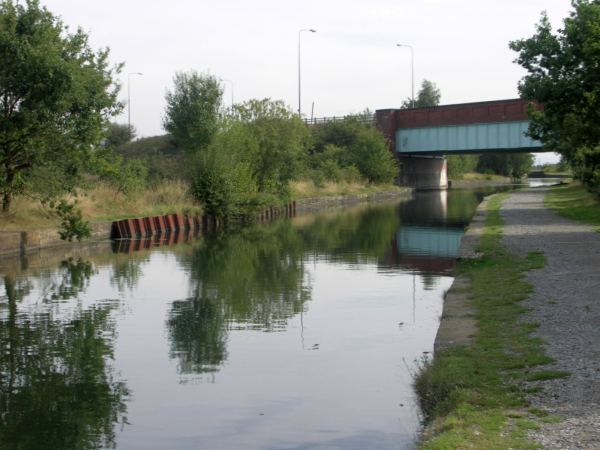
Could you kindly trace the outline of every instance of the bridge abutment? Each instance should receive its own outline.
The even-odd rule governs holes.
[[[402,186],[407,186],[422,190],[431,189],[448,189],[447,162],[444,157],[404,156],[398,156],[399,171],[398,184]]]

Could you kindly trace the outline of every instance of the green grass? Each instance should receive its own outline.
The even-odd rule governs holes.
[[[526,381],[538,381],[554,379],[561,378],[565,378],[570,376],[570,372],[566,371],[554,370],[543,370],[541,371],[537,371],[530,374],[526,377]]]
[[[532,374],[532,368],[553,361],[543,353],[541,340],[530,335],[539,325],[522,323],[519,317],[526,309],[519,304],[532,293],[532,286],[524,280],[525,271],[544,266],[545,258],[541,253],[532,253],[523,258],[507,254],[501,245],[502,221],[499,211],[506,194],[499,194],[489,200],[485,231],[477,248],[484,255],[479,258],[461,262],[458,271],[467,275],[471,279],[470,296],[472,306],[476,309],[477,332],[471,345],[452,349],[437,354],[433,361],[425,364],[415,381],[423,412],[430,424],[429,431],[421,444],[421,449],[453,449],[457,448],[480,449],[532,449],[540,447],[527,439],[527,430],[538,428],[539,416],[528,412],[525,398],[526,382]]]
[[[300,180],[290,182],[290,187],[293,199],[350,195],[354,195],[373,194],[383,192],[399,192],[406,191],[406,189],[393,184],[372,184],[360,181],[354,182],[327,182],[322,186],[316,186],[312,180]]]
[[[582,186],[578,184],[571,184],[573,185],[555,187],[545,196],[545,202],[546,206],[555,211],[560,215],[564,217],[593,225],[600,226],[600,198],[596,195],[588,191]]]

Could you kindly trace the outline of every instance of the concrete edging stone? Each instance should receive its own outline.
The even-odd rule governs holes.
[[[474,315],[475,311],[470,304],[469,292],[470,288],[470,279],[464,275],[457,275],[451,286],[444,296],[444,305],[440,323],[434,343],[434,354],[457,346],[470,345],[472,337],[477,330]],[[465,234],[461,240],[459,251],[459,259],[472,259],[481,255],[475,250],[478,242],[484,232],[488,198],[485,198],[478,206]]]

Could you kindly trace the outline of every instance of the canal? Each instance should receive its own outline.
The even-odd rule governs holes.
[[[418,403],[410,383],[422,360],[430,356],[442,308],[442,296],[451,284],[460,238],[484,191],[456,190],[418,193],[411,199],[305,216],[171,245],[122,241],[98,244],[73,257],[50,252],[3,264],[0,309],[0,448],[85,449],[89,448],[261,450],[288,449],[408,449],[414,447],[420,427]]]

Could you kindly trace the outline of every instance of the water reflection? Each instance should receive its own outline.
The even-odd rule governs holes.
[[[12,275],[4,275],[5,296],[1,297],[0,348],[0,447],[28,449],[50,448],[55,449],[83,449],[113,446],[115,437],[114,425],[125,422],[127,388],[124,383],[116,379],[111,369],[112,347],[116,333],[115,324],[111,317],[112,304],[97,305],[87,309],[77,306],[74,317],[66,320],[60,317],[50,308],[35,307],[35,312],[20,311],[21,301],[33,290],[30,280],[16,280]],[[71,299],[84,288],[92,273],[91,264],[81,261],[65,261],[62,265],[62,280],[45,300],[62,301]]]
[[[261,226],[247,228],[235,234],[223,234],[204,241],[191,252],[180,256],[180,263],[190,271],[191,298],[174,301],[166,323],[170,344],[170,356],[178,361],[178,371],[185,375],[215,372],[228,360],[227,343],[229,333],[233,330],[283,331],[287,329],[288,319],[305,310],[305,304],[311,297],[311,283],[307,278],[306,261],[310,258],[331,263],[342,263],[350,267],[374,263],[384,271],[401,270],[426,275],[420,278],[425,290],[435,289],[438,274],[446,274],[454,267],[462,234],[468,220],[466,216],[477,203],[477,196],[459,190],[450,194],[452,201],[448,202],[448,191],[417,194],[413,199],[396,207],[389,205],[365,206],[349,211],[298,218],[293,222],[288,221],[278,222],[267,227]],[[467,197],[470,201],[470,207],[462,205]]]
[[[113,246],[114,253],[103,251],[50,264],[31,259],[4,271],[4,295],[0,300],[0,448],[91,448],[116,446],[142,448],[338,448],[407,448],[414,442],[418,421],[408,366],[430,349],[441,309],[441,294],[450,284],[449,270],[454,266],[459,239],[482,193],[454,191],[419,193],[410,201],[318,214],[189,241],[168,248],[149,241],[122,241]]]

